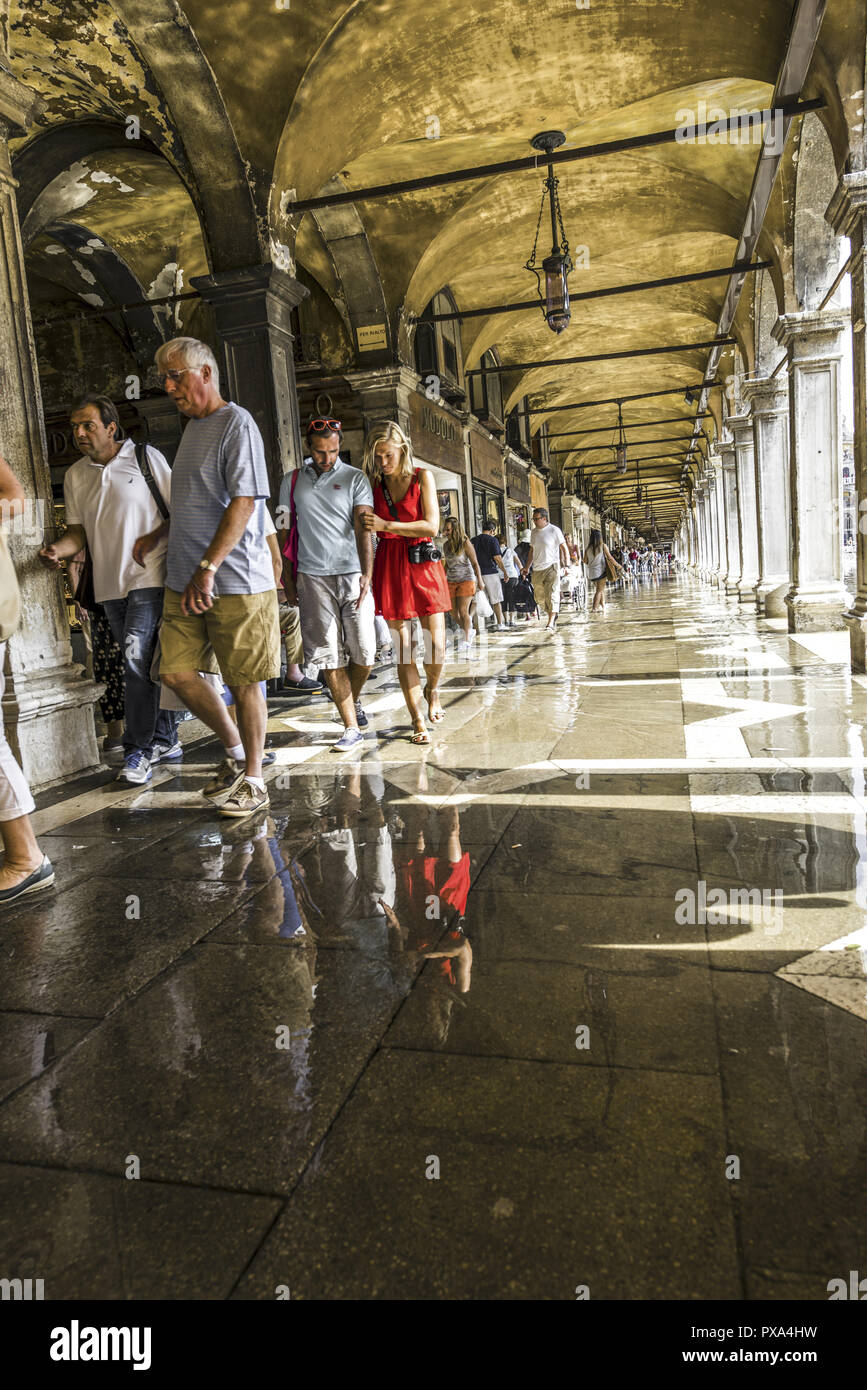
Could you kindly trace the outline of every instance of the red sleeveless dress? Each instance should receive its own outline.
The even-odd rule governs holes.
[[[424,538],[409,538],[386,532],[378,532],[372,579],[372,589],[377,614],[392,622],[451,610],[451,601],[442,560],[411,564],[408,557],[408,545]],[[417,470],[404,498],[395,504],[398,518],[392,518],[380,482],[373,489],[375,513],[385,521],[413,522],[423,518],[423,506]]]

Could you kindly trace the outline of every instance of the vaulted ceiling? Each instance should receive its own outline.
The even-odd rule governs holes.
[[[789,0],[591,0],[585,8],[563,0],[435,0],[419,5],[400,0],[270,0],[188,0],[181,10],[168,0],[12,0],[9,31],[10,65],[45,101],[38,123],[14,145],[30,267],[41,300],[97,302],[101,250],[81,257],[88,238],[108,247],[147,297],[185,287],[192,275],[269,258],[301,268],[338,324],[351,319],[353,300],[368,303],[372,268],[395,345],[406,346],[405,325],[446,284],[463,310],[531,298],[535,283],[524,267],[536,229],[544,170],[508,174],[357,204],[343,217],[292,216],[293,200],[523,157],[536,131],[560,128],[574,147],[675,127],[690,113],[762,109],[775,88],[794,6]],[[570,285],[584,291],[731,265],[741,233],[759,149],[747,138],[738,143],[668,144],[559,166],[563,216],[571,247],[585,248]],[[476,367],[485,348],[496,346],[502,363],[542,362],[502,377],[507,406],[528,395],[535,410],[660,390],[702,380],[706,349],[561,367],[548,360],[704,341],[714,336],[728,281],[720,279],[576,303],[568,330],[555,338],[535,309],[464,320],[465,367]],[[833,157],[839,162],[863,140],[864,16],[863,0],[829,0],[809,95],[824,94]],[[689,433],[696,408],[677,395],[632,403],[624,412],[634,438],[664,439]],[[792,155],[772,199],[758,251],[773,263],[777,298],[784,294]],[[559,433],[615,425],[617,407],[601,406],[547,416]],[[681,447],[662,443],[660,473],[667,485],[661,515],[676,516]],[[747,366],[753,358],[752,293],[744,293],[734,328]],[[610,478],[610,448],[579,459]],[[335,332],[335,367],[353,356],[352,339]],[[180,305],[173,326],[187,322]]]

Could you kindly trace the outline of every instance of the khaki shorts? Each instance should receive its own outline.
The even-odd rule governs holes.
[[[180,608],[181,594],[166,588],[161,631],[160,675],[200,671],[213,672],[215,658],[224,681],[229,687],[256,684],[261,681],[278,677],[280,673],[280,633],[276,589],[249,595],[227,595],[216,597],[212,608],[201,614],[183,615]]]
[[[376,659],[375,605],[372,594],[369,590],[359,611],[356,606],[361,577],[359,573],[331,576],[310,576],[299,572],[297,579],[297,590],[305,661],[311,666],[327,670],[344,668],[351,662],[359,666],[373,666]]]

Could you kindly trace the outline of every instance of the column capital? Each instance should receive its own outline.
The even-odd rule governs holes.
[[[721,439],[719,443],[721,464],[724,471],[733,471],[736,465],[735,460],[735,443],[734,439],[729,440]]]
[[[849,310],[833,309],[820,310],[796,312],[780,316],[772,328],[772,336],[782,346],[797,357],[825,358],[829,359],[842,355],[838,337],[850,323]]]
[[[752,416],[749,410],[728,416],[727,423],[733,434],[735,448],[751,445],[753,441],[752,426]]]
[[[23,83],[6,69],[0,66],[0,134],[5,138],[22,134],[32,122],[44,109],[44,101],[37,93]]]
[[[836,233],[850,237],[855,230],[859,219],[867,213],[867,169],[842,174],[824,216]]]
[[[218,328],[222,336],[254,327],[280,327],[289,332],[289,314],[310,292],[288,272],[269,262],[260,264],[217,273],[212,275],[191,277],[190,283],[200,294],[203,300],[213,306],[218,317]]]
[[[785,413],[788,409],[788,377],[784,374],[776,377],[751,378],[743,384],[743,396],[750,407],[752,416],[757,417],[777,413]]]

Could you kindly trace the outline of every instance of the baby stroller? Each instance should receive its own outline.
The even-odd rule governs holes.
[[[513,597],[514,604],[517,612],[525,616],[538,616],[538,608],[532,583],[529,577],[519,576]]]
[[[583,607],[585,597],[583,573],[583,566],[572,562],[561,576],[560,585],[560,598],[561,608],[565,605],[569,605],[576,609]]]

